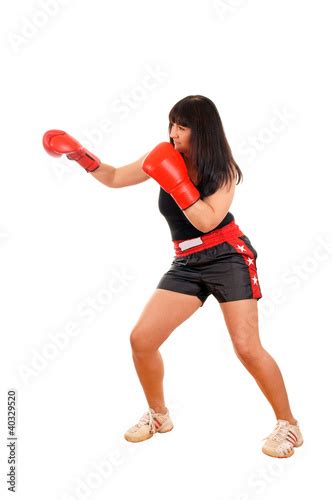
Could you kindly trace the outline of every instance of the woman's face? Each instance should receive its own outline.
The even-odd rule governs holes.
[[[183,153],[187,156],[189,156],[190,144],[191,128],[182,126],[172,122],[171,132],[170,130],[170,136],[174,142],[174,147],[178,152]]]

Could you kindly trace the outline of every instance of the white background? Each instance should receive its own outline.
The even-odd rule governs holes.
[[[0,498],[15,498],[7,493],[6,402],[9,388],[17,390],[17,498],[60,500],[204,498],[210,500],[288,499],[330,495],[329,475],[331,410],[328,405],[330,369],[332,232],[331,227],[331,99],[329,2],[229,0],[206,1],[186,0],[152,1],[23,0],[3,3],[1,22],[1,65],[0,302],[1,306]],[[257,266],[263,298],[259,301],[261,341],[283,372],[294,416],[298,419],[306,442],[290,459],[278,460],[261,454],[262,439],[273,430],[276,416],[254,380],[236,357],[219,307],[213,296],[161,346],[165,367],[165,397],[175,425],[173,432],[131,446],[122,435],[146,410],[146,401],[132,362],[129,335],[141,311],[163,273],[170,267],[173,251],[169,229],[157,206],[159,187],[154,180],[124,189],[110,189],[97,181],[74,162],[49,157],[42,148],[42,133],[55,127],[67,131],[108,164],[118,167],[136,160],[160,142],[167,140],[168,112],[177,101],[190,94],[204,94],[216,103],[234,155],[245,177],[238,188],[230,211],[258,252]]]

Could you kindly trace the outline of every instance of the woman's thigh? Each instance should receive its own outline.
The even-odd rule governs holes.
[[[196,296],[181,293],[162,289],[156,289],[145,306],[134,327],[131,334],[130,339],[133,349],[140,350],[157,350],[162,343],[166,340],[173,330],[191,316],[195,311],[201,307],[201,300]]]
[[[220,304],[224,317],[226,325],[228,330],[234,347],[237,352],[252,350],[255,348],[261,348],[261,343],[259,333],[259,328],[258,307],[256,299],[248,299],[228,302]]]

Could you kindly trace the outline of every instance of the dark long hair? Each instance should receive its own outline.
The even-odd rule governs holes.
[[[182,99],[174,105],[169,114],[169,135],[173,123],[186,127],[191,128],[190,147],[190,159],[193,165],[197,168],[198,182],[198,188],[202,196],[208,196],[216,192],[218,188],[237,178],[236,184],[243,180],[243,175],[232,155],[231,149],[226,138],[219,113],[215,105],[209,98],[199,95],[191,95]],[[170,142],[174,147],[174,141],[170,137]]]

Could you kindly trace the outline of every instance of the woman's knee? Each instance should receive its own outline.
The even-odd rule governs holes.
[[[140,353],[144,353],[153,352],[157,350],[158,348],[153,340],[152,335],[150,335],[147,329],[140,327],[135,327],[132,331],[130,335],[130,341],[131,347],[133,352]]]
[[[262,354],[263,348],[260,342],[240,339],[234,339],[233,342],[233,348],[238,358],[242,361],[249,363],[255,363],[259,359],[260,359]]]

